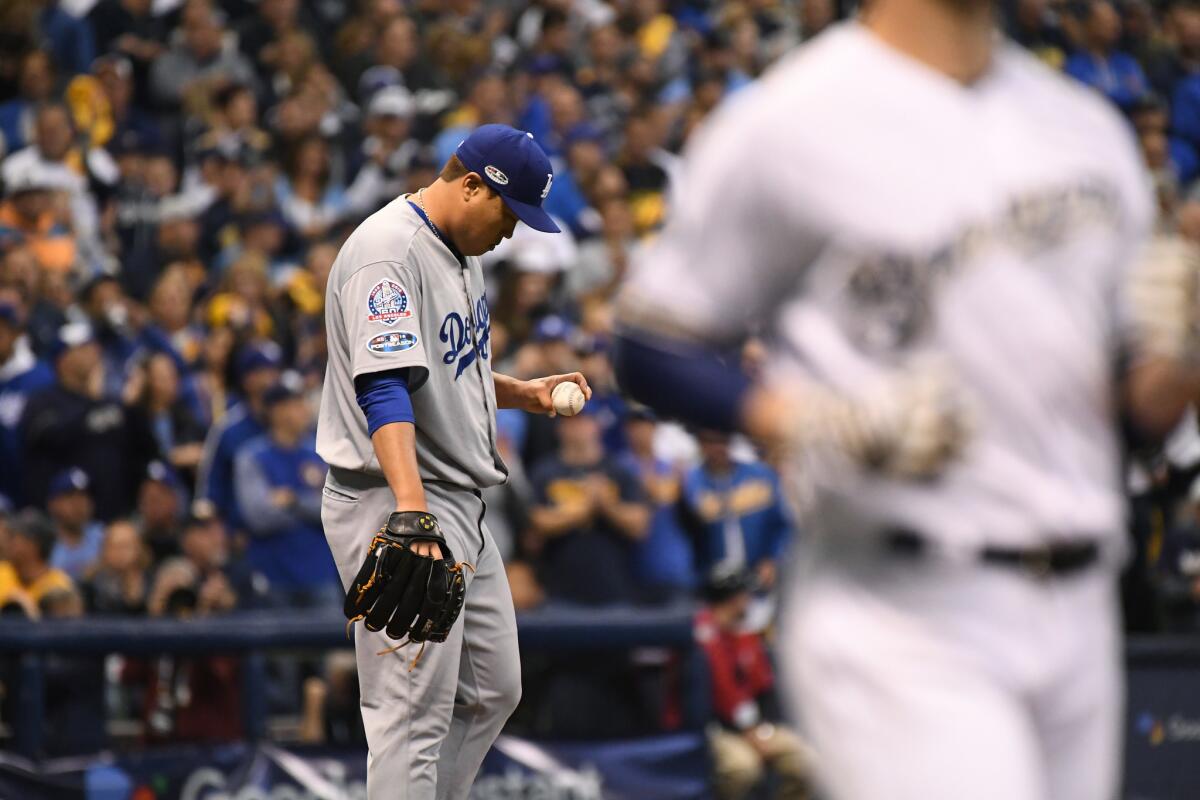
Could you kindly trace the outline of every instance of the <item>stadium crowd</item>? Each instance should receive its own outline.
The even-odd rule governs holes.
[[[206,615],[246,608],[339,606],[341,591],[319,526],[324,467],[313,448],[313,428],[324,368],[324,292],[339,244],[362,219],[400,194],[428,184],[471,127],[499,121],[529,131],[551,157],[556,171],[546,205],[566,232],[554,237],[523,229],[487,257],[493,367],[521,377],[582,369],[596,393],[582,415],[551,420],[502,410],[498,430],[512,480],[488,493],[489,523],[505,554],[517,606],[670,604],[695,596],[715,568],[742,570],[760,595],[771,593],[781,552],[795,535],[775,472],[746,442],[709,431],[687,431],[621,399],[607,352],[614,288],[686,187],[678,156],[699,122],[790,50],[853,10],[836,0],[9,0],[0,6],[0,300],[0,609],[30,618],[85,615]],[[1158,191],[1162,225],[1200,240],[1200,2],[1006,0],[1000,22],[1015,42],[1105,96],[1127,116]],[[1131,593],[1151,598],[1130,618],[1143,627],[1195,628],[1200,598],[1200,436],[1193,423],[1164,451],[1140,453],[1130,475],[1138,553]],[[752,340],[743,351],[745,367],[754,371],[763,348]]]

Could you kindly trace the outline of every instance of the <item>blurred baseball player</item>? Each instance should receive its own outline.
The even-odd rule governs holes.
[[[790,446],[790,472],[807,488],[812,540],[783,625],[787,680],[832,800],[1102,800],[1115,796],[1120,760],[1121,671],[1115,578],[1125,551],[1118,415],[1147,435],[1165,433],[1195,391],[1200,361],[1194,256],[1176,242],[1160,242],[1138,257],[1153,214],[1148,181],[1126,126],[1102,97],[1053,73],[996,34],[988,0],[873,0],[863,18],[833,28],[781,62],[761,82],[727,102],[690,145],[687,195],[621,295],[618,369],[626,388],[641,401],[702,426],[736,428]],[[749,330],[766,336],[773,350],[763,382],[749,386],[722,349],[736,346]]]
[[[580,373],[522,381],[491,372],[489,315],[479,257],[511,234],[519,220],[544,232],[559,230],[541,206],[553,179],[547,158],[528,134],[500,125],[485,125],[466,138],[434,184],[392,202],[366,220],[345,242],[332,269],[327,294],[328,363],[318,428],[318,452],[329,465],[321,518],[347,594],[346,611],[354,625],[363,718],[369,747],[368,797],[395,800],[466,798],[481,761],[520,697],[520,677],[513,603],[501,560],[485,524],[480,489],[503,482],[508,474],[496,446],[496,407],[552,413],[551,389],[569,380],[591,393]]]

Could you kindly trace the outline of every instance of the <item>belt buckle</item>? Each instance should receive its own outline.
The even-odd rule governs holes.
[[[1052,554],[1048,548],[1038,548],[1026,552],[1022,555],[1021,562],[1026,571],[1035,578],[1040,580],[1048,578],[1052,572]]]

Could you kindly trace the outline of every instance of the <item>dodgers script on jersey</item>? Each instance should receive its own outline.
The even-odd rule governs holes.
[[[398,198],[370,217],[347,239],[332,268],[327,292],[326,322],[330,345],[317,434],[317,451],[330,466],[382,476],[363,414],[356,401],[354,378],[362,374],[408,367],[409,385],[415,418],[418,462],[423,480],[443,481],[472,490],[504,482],[508,473],[495,444],[495,389],[491,371],[489,313],[479,258],[467,257],[465,269],[435,236],[404,198]]]
[[[803,376],[857,397],[878,391],[884,378],[912,360],[933,355],[948,364],[971,410],[973,433],[964,455],[935,483],[902,482],[848,469],[813,474],[817,525],[846,535],[902,525],[947,543],[1028,546],[1083,533],[1117,543],[1123,515],[1116,425],[1115,365],[1122,337],[1121,285],[1153,213],[1149,186],[1125,125],[1100,97],[1056,75],[1014,47],[1000,46],[986,75],[966,87],[885,46],[858,23],[846,23],[797,52],[756,85],[727,102],[691,145],[688,195],[631,282],[629,300],[642,324],[708,341],[736,341],[748,331],[764,331],[773,354],[767,361],[771,379]]]

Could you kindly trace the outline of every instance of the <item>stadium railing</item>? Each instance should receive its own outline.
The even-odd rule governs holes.
[[[45,703],[45,662],[49,655],[153,655],[240,654],[242,658],[242,698],[244,730],[252,741],[263,737],[266,726],[266,653],[273,650],[294,649],[328,650],[351,647],[344,618],[338,613],[299,616],[257,611],[181,621],[168,618],[141,618],[129,619],[90,617],[70,620],[48,620],[35,623],[24,620],[0,620],[0,657],[19,658],[19,692],[12,726],[14,751],[27,756],[40,753]],[[667,609],[548,609],[518,615],[521,650],[553,651],[630,649],[641,647],[666,647],[684,652],[685,679],[705,674],[692,637],[692,610],[678,607]],[[685,696],[696,697],[703,693],[685,689]]]

